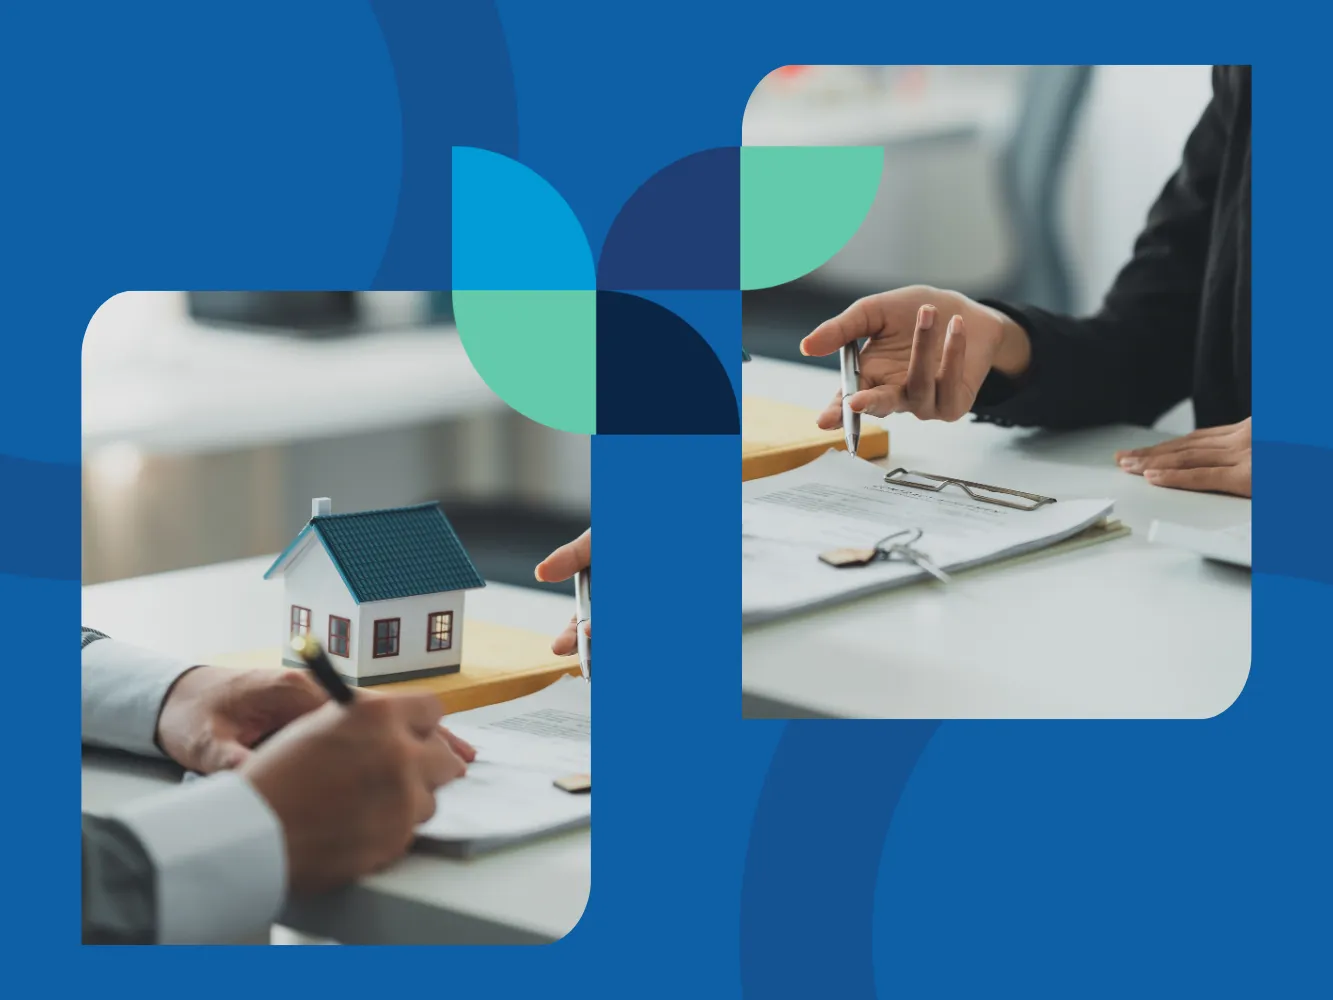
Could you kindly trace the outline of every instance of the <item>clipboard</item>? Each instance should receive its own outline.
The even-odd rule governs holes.
[[[1058,503],[1057,499],[1006,487],[902,468],[895,468],[884,475],[884,482],[939,493],[950,487],[957,487],[971,499],[1020,511],[1031,512],[1049,504]],[[953,575],[968,575],[996,567],[1009,566],[1066,552],[1131,534],[1131,529],[1118,519],[1107,517],[1070,537],[1035,550],[966,569]]]

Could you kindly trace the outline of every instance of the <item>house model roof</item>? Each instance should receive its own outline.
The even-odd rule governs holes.
[[[322,543],[357,604],[361,603],[484,587],[485,582],[468,555],[454,529],[436,502],[413,506],[342,514],[326,514],[314,516],[263,576],[266,580],[281,572],[314,540]]]

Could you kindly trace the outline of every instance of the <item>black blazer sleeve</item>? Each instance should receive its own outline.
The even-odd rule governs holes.
[[[140,842],[128,828],[114,820],[86,815],[82,816],[82,939],[84,944],[151,944],[157,941],[156,876],[152,863]]]
[[[1214,68],[1212,100],[1187,141],[1181,165],[1160,194],[1135,245],[1132,258],[1120,272],[1096,315],[1084,318],[1060,316],[1041,309],[994,302],[986,303],[1008,314],[1028,332],[1032,345],[1032,366],[1020,379],[1012,380],[992,371],[973,406],[980,419],[1011,424],[1071,428],[1118,422],[1149,425],[1191,393],[1194,360],[1215,203],[1231,111],[1227,89]]]

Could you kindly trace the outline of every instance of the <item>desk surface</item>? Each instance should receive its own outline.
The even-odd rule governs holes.
[[[590,886],[590,832],[585,829],[465,861],[414,853],[387,870],[337,892],[288,902],[280,922],[304,933],[351,943],[538,943],[561,939],[581,918]],[[191,659],[256,648],[271,643],[274,615],[281,617],[281,588],[260,579],[272,558],[264,557],[86,587],[83,592],[83,622],[118,638]],[[157,790],[179,778],[168,764],[85,750],[83,765],[83,808],[96,812]],[[512,626],[555,634],[566,624],[570,611],[568,598],[533,590],[494,584],[468,595],[468,615]],[[214,621],[203,638],[190,627],[190,608],[209,606]]]
[[[1046,495],[1114,498],[1116,516],[1133,529],[1130,537],[1015,565],[984,568],[944,586],[918,585],[745,630],[743,641],[743,687],[746,713],[911,718],[1043,718],[1211,717],[1226,709],[1243,689],[1250,665],[1250,573],[1204,561],[1194,555],[1147,543],[1147,530],[1154,517],[1212,529],[1250,520],[1250,500],[1161,489],[1120,471],[1111,460],[1115,449],[1154,443],[1165,436],[1142,428],[1115,427],[1061,435],[972,424],[928,422],[900,414],[888,420],[892,448],[886,464],[992,482]],[[809,366],[758,358],[744,367],[744,392],[815,408],[824,407],[837,389],[836,374]]]

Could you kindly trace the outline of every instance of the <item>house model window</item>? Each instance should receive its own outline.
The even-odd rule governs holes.
[[[402,619],[397,618],[377,620],[374,624],[375,631],[373,656],[377,658],[399,655],[399,633]]]
[[[282,578],[289,613],[284,636],[284,651],[294,635],[318,634],[327,621],[326,649],[336,669],[351,685],[379,684],[458,672],[462,658],[465,594],[486,585],[438,503],[334,515],[327,497],[313,500],[310,520],[264,575],[266,579]],[[286,652],[284,663],[301,666],[292,652]]]
[[[450,649],[452,644],[453,612],[437,612],[431,614],[428,619],[427,651],[430,652]]]
[[[333,655],[345,657],[350,657],[350,641],[351,623],[349,619],[331,615],[329,621],[329,629],[328,652]]]

